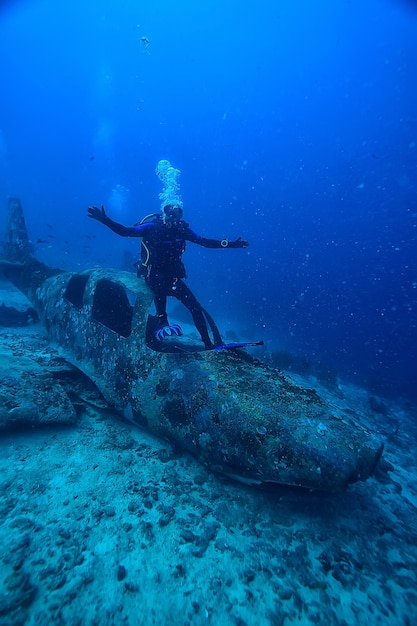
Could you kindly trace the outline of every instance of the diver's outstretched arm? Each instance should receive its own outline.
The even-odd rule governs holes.
[[[190,229],[188,229],[187,240],[207,248],[245,248],[249,245],[248,241],[244,240],[240,237],[234,241],[230,241],[226,238],[220,239],[222,240],[206,238],[196,234]]]
[[[114,232],[119,235],[125,237],[141,237],[142,235],[141,229],[137,227],[127,227],[123,225],[113,221],[106,213],[103,204],[100,210],[97,206],[88,207],[88,217],[96,220],[102,223],[109,228]]]

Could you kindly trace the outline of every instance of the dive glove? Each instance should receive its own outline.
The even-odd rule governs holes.
[[[98,221],[105,224],[108,220],[109,219],[106,213],[103,204],[100,210],[97,206],[89,207],[88,208],[88,217],[89,217]]]
[[[248,241],[242,239],[242,237],[239,237],[237,240],[233,241],[228,241],[227,246],[224,247],[237,248],[244,248],[248,247],[249,243]]]

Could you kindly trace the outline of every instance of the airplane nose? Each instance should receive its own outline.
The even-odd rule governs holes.
[[[384,444],[381,444],[376,450],[366,446],[360,450],[360,451],[355,469],[350,475],[348,480],[348,484],[352,484],[361,480],[365,480],[373,475],[378,465],[384,449]]]

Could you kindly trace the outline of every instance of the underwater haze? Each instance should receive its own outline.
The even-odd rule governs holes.
[[[307,364],[314,363],[381,394],[417,401],[417,80],[417,3],[398,0],[290,0],[137,2],[24,0],[2,3],[0,10],[0,217],[4,223],[8,196],[21,197],[38,257],[68,269],[95,265],[132,266],[139,242],[123,240],[87,217],[87,206],[104,204],[111,218],[129,226],[160,207],[161,184],[154,172],[159,159],[168,159],[179,171],[185,218],[196,232],[207,237],[246,238],[250,248],[226,253],[189,246],[185,258],[190,286],[204,306],[222,323],[251,339],[265,339],[268,354],[286,351]]]

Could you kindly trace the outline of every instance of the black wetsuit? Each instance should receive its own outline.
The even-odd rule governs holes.
[[[171,224],[165,224],[162,218],[158,216],[152,221],[131,227],[127,227],[117,223],[106,216],[104,224],[120,236],[142,238],[145,253],[140,268],[140,275],[144,275],[147,284],[154,294],[154,300],[158,318],[158,325],[163,326],[168,324],[166,309],[168,295],[177,298],[190,312],[196,327],[206,348],[210,348],[212,344],[209,335],[204,310],[192,292],[182,279],[187,275],[181,258],[188,241],[207,248],[216,248],[227,247],[228,241],[204,238],[194,233],[186,222],[182,220]]]

